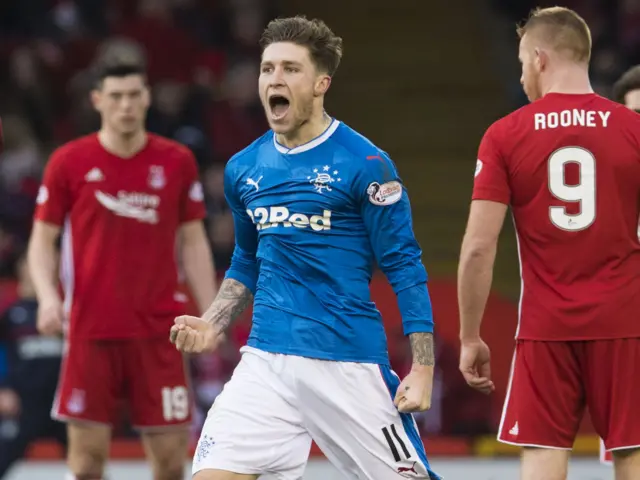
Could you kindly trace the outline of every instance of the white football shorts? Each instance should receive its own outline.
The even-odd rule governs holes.
[[[393,403],[393,396],[399,384],[398,376],[387,367],[373,364],[327,361],[288,355],[269,353],[249,347],[242,347],[242,358],[233,375],[213,404],[205,422],[193,461],[193,474],[206,469],[217,469],[243,474],[259,474],[261,479],[296,480],[302,479],[313,439],[327,457],[347,478],[364,480],[437,479],[429,476],[425,451],[414,420],[410,414],[400,414]]]

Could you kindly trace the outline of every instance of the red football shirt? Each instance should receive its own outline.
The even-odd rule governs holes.
[[[179,293],[176,254],[176,240],[179,227],[186,222],[202,219],[205,215],[202,190],[194,157],[185,146],[149,133],[146,146],[132,158],[124,159],[110,153],[102,147],[97,136],[93,134],[71,142],[55,151],[47,165],[36,203],[35,219],[63,227],[61,254],[61,277],[65,294],[65,306],[70,317],[69,334],[72,338],[108,339],[148,337],[167,334],[174,317],[185,310],[184,295]]]
[[[637,230],[640,213],[640,115],[595,94],[573,95],[552,93],[500,120],[488,129],[480,145],[472,199],[500,202],[511,206],[517,234],[522,279],[518,338],[537,340],[585,340],[640,337],[640,247]]]

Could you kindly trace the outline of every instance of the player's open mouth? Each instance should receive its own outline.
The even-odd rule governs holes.
[[[288,111],[290,104],[289,100],[285,97],[281,95],[271,95],[268,100],[273,120],[279,120],[283,118]]]

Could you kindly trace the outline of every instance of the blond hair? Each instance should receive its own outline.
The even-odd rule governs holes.
[[[580,63],[588,63],[591,55],[592,42],[590,29],[584,19],[576,12],[568,8],[555,6],[547,8],[538,8],[532,11],[527,20],[521,25],[517,27],[517,33],[521,39],[525,34],[534,35],[539,35],[541,39],[549,44],[555,51],[566,54],[573,60]]]

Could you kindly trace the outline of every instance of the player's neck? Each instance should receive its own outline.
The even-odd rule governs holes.
[[[573,94],[587,94],[594,93],[587,70],[580,66],[568,66],[558,70],[550,77],[544,90],[545,94],[550,93]]]
[[[332,119],[323,109],[319,115],[315,115],[297,129],[289,134],[277,134],[276,137],[278,143],[290,149],[294,148],[307,143],[319,136],[325,131],[332,122]]]
[[[121,158],[130,158],[134,156],[145,147],[147,140],[147,135],[146,130],[142,129],[130,135],[122,135],[103,127],[98,133],[98,139],[103,148],[109,152]]]

